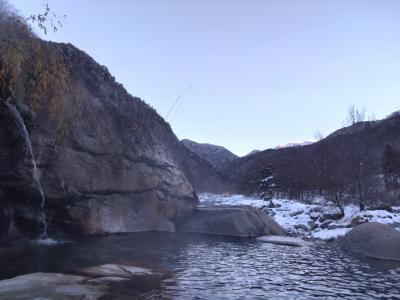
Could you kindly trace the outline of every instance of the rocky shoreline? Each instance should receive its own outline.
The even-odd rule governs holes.
[[[261,209],[266,214],[275,220],[279,225],[283,227],[288,235],[293,236],[301,237],[312,240],[323,240],[329,242],[343,236],[356,226],[364,223],[373,222],[390,225],[394,228],[400,230],[400,207],[386,207],[368,208],[364,211],[360,212],[356,205],[347,205],[344,210],[345,212],[344,217],[340,212],[333,204],[324,202],[323,199],[317,199],[312,203],[307,204],[285,199],[276,199],[272,200],[273,206],[266,202],[257,198],[240,195],[227,195],[199,194],[200,205],[247,205]]]
[[[145,298],[160,287],[162,280],[168,276],[168,272],[164,270],[157,270],[132,263],[118,264],[108,264],[88,267],[64,273],[32,273],[0,281],[0,296],[12,299],[31,299],[36,297],[55,300],[62,299],[124,299],[128,295],[136,299]],[[281,205],[276,207],[262,210],[242,203],[257,200],[239,196],[227,197],[206,195],[200,195],[200,201],[201,205],[194,210],[193,214],[180,222],[177,227],[178,231],[194,233],[256,239],[257,242],[274,244],[278,247],[284,246],[291,247],[316,247],[315,241],[319,238],[309,238],[307,233],[294,235],[288,228],[297,228],[288,226],[289,220],[285,223],[286,231],[276,222],[277,218],[270,217],[266,214],[276,209],[275,217],[280,212],[284,211],[290,218],[304,220],[303,212],[289,210]],[[355,226],[342,238],[337,238],[337,242],[330,244],[354,255],[383,260],[400,262],[400,232],[387,225],[373,222],[366,222]],[[214,205],[210,205],[210,199],[214,197],[220,199],[225,205]],[[226,205],[227,201],[243,205]],[[309,213],[316,212],[315,208],[310,208]],[[320,232],[315,228],[314,233]],[[326,214],[319,217],[326,218]],[[303,229],[299,227],[298,232]]]

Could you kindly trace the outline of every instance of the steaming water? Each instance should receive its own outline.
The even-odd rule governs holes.
[[[41,197],[42,220],[43,226],[43,231],[40,237],[44,240],[48,238],[46,218],[44,209],[45,205],[45,199],[42,187],[40,182],[39,175],[37,168],[36,162],[34,158],[32,145],[30,141],[29,134],[26,127],[24,122],[19,112],[10,104],[6,103],[7,106],[10,112],[17,123],[26,143],[26,148],[28,149],[29,155],[31,159],[31,163],[33,172],[33,177]]]
[[[0,249],[0,278],[8,278],[18,275],[40,271],[49,272],[58,272],[71,271],[83,267],[109,263],[118,263],[135,262],[156,268],[169,269],[170,276],[162,282],[161,287],[148,296],[152,299],[306,299],[374,299],[379,298],[400,299],[400,268],[390,263],[384,264],[377,261],[362,260],[327,246],[316,246],[308,248],[295,248],[263,243],[252,240],[186,234],[139,233],[85,238],[72,243],[50,247],[31,245],[17,248]]]
[[[41,237],[40,239],[34,240],[33,239],[32,244],[47,246],[54,246],[63,244],[72,243],[72,241],[60,240],[55,240],[51,238],[47,237],[48,238]]]

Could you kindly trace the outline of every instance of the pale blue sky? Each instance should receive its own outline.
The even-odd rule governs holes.
[[[178,137],[223,145],[241,156],[255,149],[263,149],[298,140],[312,139],[316,129],[328,134],[342,125],[347,106],[352,103],[381,118],[400,108],[400,0],[182,0],[47,0],[10,0],[25,15],[40,11],[43,3],[47,2],[56,13],[68,15],[63,29],[55,35],[50,34],[46,38],[56,41],[70,42],[91,55],[100,63],[106,65],[119,82],[123,84],[132,95],[138,96],[154,106],[163,117],[177,97],[192,83],[191,89],[184,95],[182,104],[169,120]]]

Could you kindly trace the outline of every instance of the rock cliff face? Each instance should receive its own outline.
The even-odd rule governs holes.
[[[40,209],[42,202],[41,187],[37,175],[37,171],[28,134],[23,121],[18,111],[10,104],[0,101],[0,223],[0,237],[8,235],[14,236],[19,234],[19,230],[16,225],[18,220],[22,230],[30,227],[34,231],[39,230],[41,213]]]
[[[40,208],[40,194],[35,177],[36,172],[43,189],[46,202],[45,209],[50,229],[89,234],[156,230],[173,231],[175,221],[189,214],[199,201],[188,179],[192,181],[195,188],[200,191],[221,189],[222,182],[215,171],[208,167],[200,157],[190,157],[191,153],[178,140],[167,123],[150,107],[140,99],[130,96],[123,87],[114,80],[105,67],[99,65],[88,55],[69,44],[51,44],[64,59],[69,69],[71,81],[69,92],[59,100],[60,111],[59,120],[52,117],[51,106],[37,109],[31,104],[28,93],[11,105],[1,101],[0,106],[0,200],[1,204],[0,219],[9,235],[11,225],[9,215],[11,211],[20,206],[24,212]],[[20,125],[13,121],[12,110],[21,115],[29,133],[25,134]],[[25,232],[27,215],[17,217],[15,226],[21,231]],[[32,214],[32,220],[40,227],[40,215]],[[191,167],[201,170],[195,174],[191,173]],[[30,141],[33,151],[28,151]]]

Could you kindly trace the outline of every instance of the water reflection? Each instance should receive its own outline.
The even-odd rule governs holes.
[[[0,278],[7,278],[22,274],[40,271],[49,272],[58,272],[69,271],[82,267],[107,263],[138,262],[158,268],[165,268],[171,271],[171,276],[163,282],[161,288],[153,293],[152,297],[184,299],[263,299],[267,298],[282,299],[319,299],[340,298],[363,299],[389,297],[400,297],[400,270],[391,263],[372,262],[355,258],[335,249],[324,246],[305,248],[295,248],[262,243],[250,240],[199,235],[177,234],[139,233],[135,234],[85,238],[72,244],[49,247],[42,247],[33,245],[1,251],[0,266]]]

